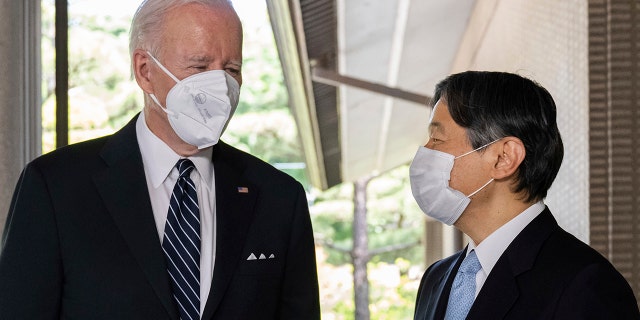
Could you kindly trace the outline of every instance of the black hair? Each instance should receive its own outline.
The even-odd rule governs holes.
[[[523,142],[526,152],[525,158],[518,168],[514,193],[525,192],[527,201],[541,200],[546,196],[560,168],[564,152],[561,136],[556,123],[556,105],[550,93],[536,82],[515,74],[500,72],[468,71],[448,76],[437,85],[434,93],[433,104],[442,98],[446,103],[450,114],[455,122],[466,130],[468,140],[474,149],[498,139],[509,136],[517,137]]]

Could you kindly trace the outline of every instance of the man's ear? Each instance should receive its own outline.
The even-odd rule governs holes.
[[[139,49],[135,49],[133,53],[132,58],[133,73],[135,77],[136,81],[140,87],[144,92],[149,94],[154,92],[153,87],[150,80],[150,63],[152,63],[146,51]]]
[[[521,163],[523,162],[526,155],[526,150],[522,141],[518,138],[512,136],[503,138],[497,142],[493,149],[495,157],[495,163],[492,172],[492,177],[495,179],[507,178],[516,173]]]

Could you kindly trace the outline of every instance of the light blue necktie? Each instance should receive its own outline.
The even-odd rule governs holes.
[[[171,197],[162,246],[167,262],[167,268],[171,281],[174,299],[178,306],[181,320],[200,320],[200,272],[199,268],[201,243],[200,236],[200,216],[197,195],[194,183],[189,176],[194,167],[193,163],[187,159],[180,159],[176,165],[179,172],[179,177],[174,187]]]
[[[463,261],[454,280],[448,302],[445,320],[460,320],[465,319],[475,299],[476,283],[476,273],[481,269],[481,265],[474,250],[473,249]]]

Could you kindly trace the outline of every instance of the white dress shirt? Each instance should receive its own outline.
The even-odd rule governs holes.
[[[476,273],[476,289],[475,296],[477,296],[491,271],[500,257],[515,238],[521,231],[545,209],[545,204],[541,201],[534,204],[505,224],[491,234],[477,246],[471,239],[469,242],[467,254],[474,249],[482,268]]]
[[[182,158],[154,134],[150,130],[146,124],[143,110],[138,119],[136,125],[137,138],[142,157],[151,204],[160,242],[164,239],[164,230],[168,213],[170,198],[179,175],[178,171],[175,167],[178,160]],[[190,176],[196,186],[200,212],[201,234],[200,279],[200,315],[203,312],[211,286],[215,257],[215,239],[214,235],[215,221],[215,179],[212,158],[212,148],[205,148],[195,155],[187,157],[194,163],[195,167]]]

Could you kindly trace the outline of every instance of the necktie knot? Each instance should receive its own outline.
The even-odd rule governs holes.
[[[463,261],[460,267],[460,272],[467,274],[474,275],[481,269],[481,265],[477,257],[475,250],[472,250],[469,254]]]
[[[195,167],[192,161],[188,159],[181,159],[176,163],[176,167],[178,170],[179,174],[179,178],[189,177],[189,176],[191,172],[194,168]]]

